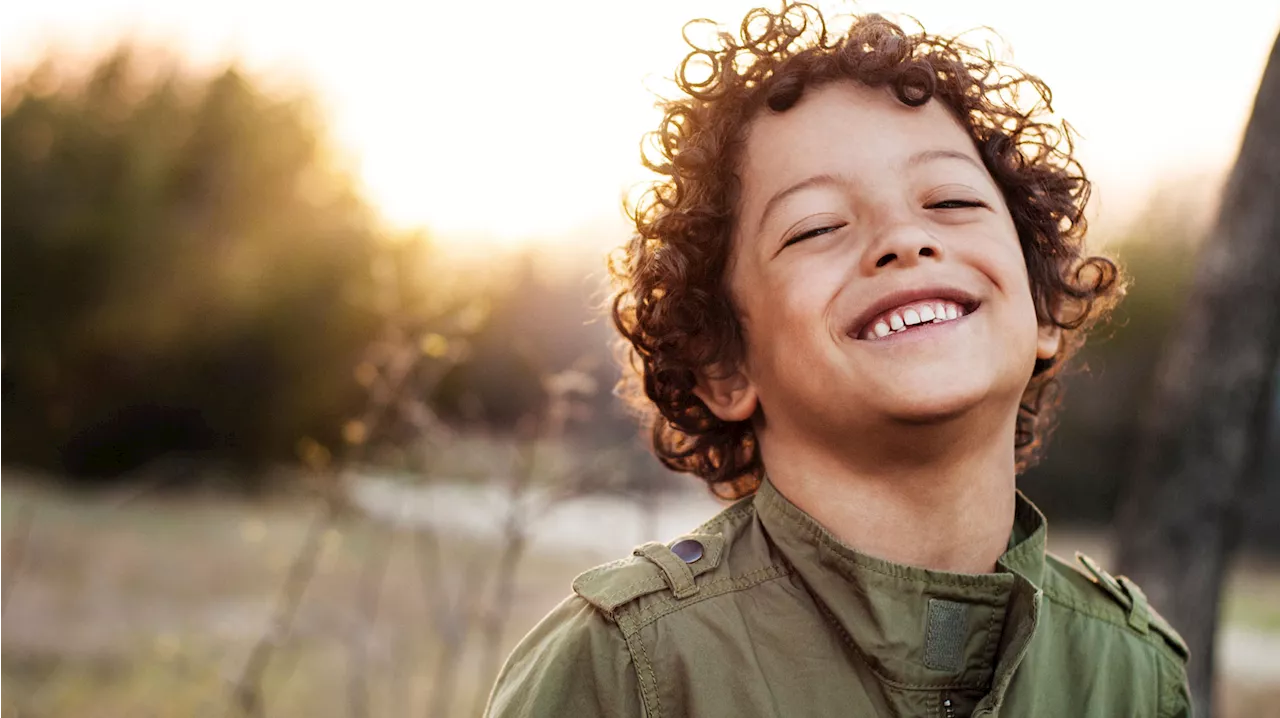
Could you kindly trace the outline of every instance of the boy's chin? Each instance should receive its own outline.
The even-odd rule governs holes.
[[[917,425],[923,425],[942,424],[956,420],[970,413],[978,404],[974,402],[941,402],[933,401],[887,407],[885,413],[891,421],[902,424]]]
[[[990,397],[988,393],[977,389],[961,390],[957,387],[951,387],[946,390],[930,391],[918,386],[915,390],[900,391],[887,396],[881,406],[881,411],[892,421],[909,424],[933,424],[949,422],[964,416],[984,405]]]

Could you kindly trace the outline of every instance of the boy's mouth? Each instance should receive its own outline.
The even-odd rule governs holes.
[[[915,296],[909,297],[898,295],[887,297],[870,310],[873,314],[870,318],[860,322],[851,336],[859,340],[873,341],[915,330],[921,327],[952,322],[976,311],[981,303],[976,300],[953,292],[940,293],[936,296],[930,296],[914,291]]]

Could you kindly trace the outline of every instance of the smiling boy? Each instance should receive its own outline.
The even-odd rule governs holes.
[[[524,639],[499,677],[487,712],[495,716],[1187,716],[1186,647],[1128,579],[1115,579],[1085,558],[1082,572],[1045,552],[1045,519],[1016,489],[1016,474],[1032,460],[1048,419],[1052,382],[1087,330],[1119,300],[1122,284],[1114,264],[1085,250],[1083,210],[1089,189],[1063,126],[1052,123],[1044,84],[955,40],[906,31],[878,16],[856,17],[838,34],[811,7],[791,4],[779,12],[751,11],[737,36],[721,32],[712,47],[695,46],[675,78],[685,96],[670,101],[646,164],[662,176],[632,210],[638,235],[613,258],[615,324],[631,346],[643,403],[652,410],[654,450],[667,467],[696,474],[722,497],[742,499],[692,533],[581,575],[570,597]]]

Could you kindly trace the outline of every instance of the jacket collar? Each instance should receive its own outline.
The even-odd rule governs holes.
[[[997,709],[1012,676],[1026,651],[1037,622],[1045,564],[1046,521],[1041,513],[1019,492],[1017,497],[1012,545],[997,562],[997,572],[986,574],[948,573],[898,564],[856,552],[783,496],[766,478],[755,495],[755,505],[764,529],[826,615],[883,683],[899,689],[976,690],[988,693],[981,701]]]

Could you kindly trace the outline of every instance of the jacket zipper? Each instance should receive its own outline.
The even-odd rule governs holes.
[[[953,703],[950,697],[944,697],[942,704],[944,712],[944,718],[956,718],[956,715]]]

